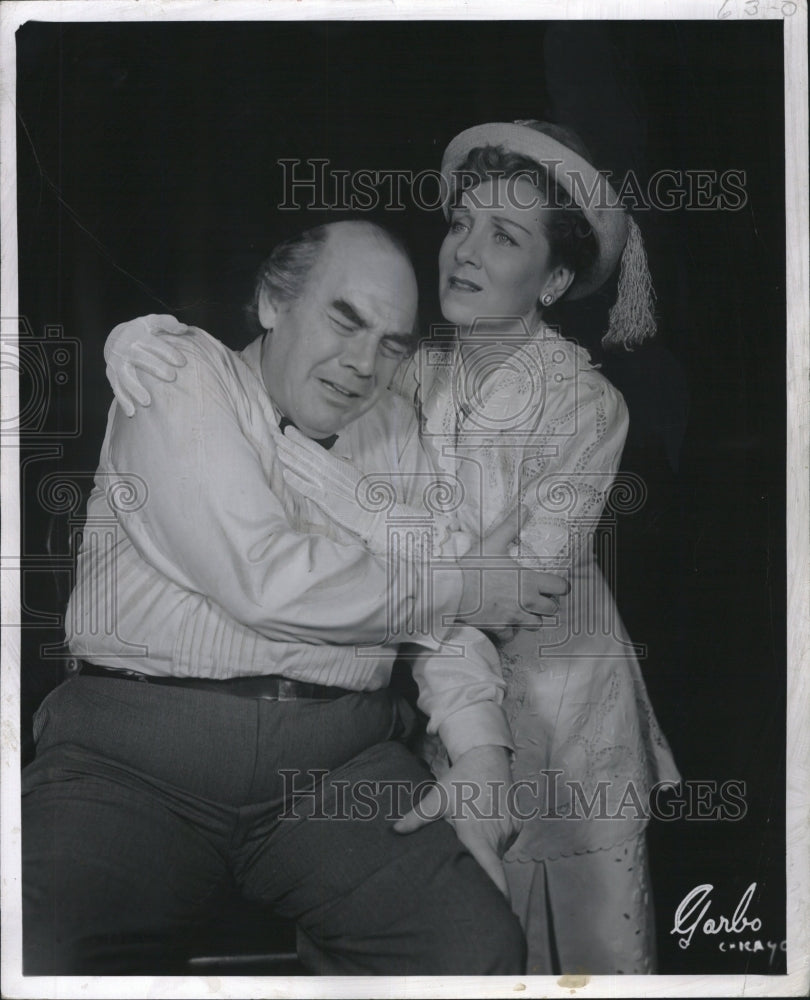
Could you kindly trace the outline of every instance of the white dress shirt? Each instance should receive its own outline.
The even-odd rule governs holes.
[[[406,640],[435,651],[443,650],[460,602],[462,581],[459,570],[404,557],[396,567],[372,554],[284,482],[273,444],[279,422],[260,375],[260,338],[236,355],[214,339],[198,332],[177,342],[188,360],[173,382],[150,385],[152,404],[127,419],[116,403],[111,407],[66,620],[70,651],[94,663],[152,674],[217,678],[270,674],[355,690],[374,690],[387,685],[398,642]],[[433,668],[420,674],[421,702],[453,758],[479,744],[512,745],[501,703],[505,683],[491,661],[456,656],[435,658]],[[377,406],[341,432],[335,452],[370,473],[402,469],[407,473],[427,474],[431,467],[419,444],[413,408],[387,391]],[[433,614],[423,614],[427,590]]]

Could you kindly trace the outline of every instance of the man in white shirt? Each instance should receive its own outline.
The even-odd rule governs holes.
[[[399,401],[381,398],[414,333],[417,288],[408,257],[384,230],[362,223],[337,223],[276,248],[257,299],[260,321],[272,333],[237,356],[203,334],[184,346],[187,362],[174,385],[153,391],[153,405],[128,421],[116,405],[111,410],[66,624],[72,651],[88,661],[81,675],[53,692],[36,715],[37,757],[24,774],[24,941],[27,974],[133,971],[120,956],[147,938],[158,950],[212,909],[233,880],[245,896],[266,902],[298,923],[302,957],[312,972],[399,974],[521,972],[522,933],[497,888],[444,823],[429,823],[411,809],[427,774],[397,739],[403,727],[397,700],[386,688],[396,645],[404,636],[428,649],[440,649],[448,624],[469,604],[451,525],[432,523],[433,564],[414,558],[393,569],[288,488],[276,452],[286,422],[328,446],[337,432],[340,451],[371,473],[419,465],[418,440],[394,446]],[[473,663],[420,678],[421,703],[454,762],[444,781],[508,784],[511,736],[500,706],[503,684],[497,673]],[[513,624],[554,608],[540,593],[562,593],[562,582],[538,573],[528,611],[518,609],[514,570],[496,575],[483,597],[487,620]],[[450,818],[463,842],[496,881],[498,856],[516,827],[511,817],[481,821],[467,810]]]

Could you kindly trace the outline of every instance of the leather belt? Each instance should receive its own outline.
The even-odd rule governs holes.
[[[77,676],[85,676],[134,681],[154,685],[172,686],[197,689],[240,697],[278,701],[287,701],[304,699],[321,700],[334,700],[356,692],[343,688],[300,681],[277,675],[263,675],[233,678],[221,680],[202,678],[148,675],[137,671],[107,668],[80,660]]]

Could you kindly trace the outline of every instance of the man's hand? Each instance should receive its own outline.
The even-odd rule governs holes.
[[[537,616],[556,614],[559,606],[557,598],[568,593],[570,586],[564,578],[552,573],[523,569],[508,553],[518,535],[521,515],[525,516],[525,511],[521,509],[514,512],[481,539],[481,556],[467,555],[458,561],[465,572],[459,621],[509,637],[517,626],[535,626],[539,624]]]
[[[395,824],[394,828],[397,833],[408,834],[439,818],[444,818],[453,826],[459,839],[505,896],[510,897],[501,859],[520,831],[520,822],[507,811],[507,792],[512,782],[512,778],[507,749],[496,746],[484,746],[470,749],[459,757],[450,769],[423,797],[417,806]]]

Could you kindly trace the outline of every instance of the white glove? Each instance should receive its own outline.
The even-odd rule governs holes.
[[[176,369],[185,365],[186,360],[182,353],[163,339],[162,335],[185,335],[195,329],[179,322],[174,316],[150,314],[116,326],[108,336],[104,349],[104,356],[107,363],[106,374],[118,402],[127,417],[133,416],[137,405],[144,407],[151,405],[151,396],[141,381],[139,373],[144,373],[165,382],[173,382],[176,377]]]
[[[365,476],[347,461],[337,458],[292,426],[275,437],[277,459],[282,463],[284,481],[300,494],[315,503],[330,519],[359,538],[374,554],[388,555],[388,523],[417,519],[423,527],[428,512],[389,500],[389,488],[384,473]],[[432,554],[440,554],[446,542],[458,540],[452,547],[454,556],[458,555],[457,548],[467,548],[470,542],[459,532],[453,532],[453,524],[449,516],[431,513]],[[382,501],[380,510],[370,509],[375,500],[375,485]]]

